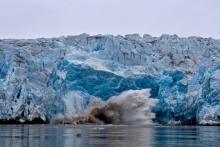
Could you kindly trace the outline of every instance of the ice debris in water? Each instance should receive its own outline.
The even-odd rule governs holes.
[[[58,114],[62,115],[80,116],[80,113],[87,109],[91,101],[96,97],[108,102],[108,99],[113,96],[120,95],[123,91],[132,90],[151,89],[150,93],[152,98],[159,100],[157,105],[152,108],[152,112],[156,114],[154,121],[163,124],[219,124],[220,122],[220,73],[220,40],[209,38],[192,37],[184,38],[180,38],[176,35],[163,35],[160,37],[153,37],[149,35],[145,35],[142,37],[137,34],[121,36],[103,35],[99,35],[91,36],[87,34],[83,34],[76,36],[72,36],[53,38],[48,39],[44,38],[34,39],[0,39],[0,122],[4,121],[33,122],[38,121],[47,122],[56,117]],[[129,99],[130,103],[122,103],[131,106],[136,103]],[[127,116],[134,116],[131,111],[130,114],[123,115],[129,120]]]

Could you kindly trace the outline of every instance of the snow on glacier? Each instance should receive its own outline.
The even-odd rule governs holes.
[[[90,100],[96,97],[99,97],[106,102],[110,97],[119,95],[124,91],[150,88],[151,97],[159,100],[159,102],[152,110],[156,115],[154,121],[163,124],[220,124],[220,94],[219,90],[220,80],[220,40],[196,37],[180,38],[176,35],[163,35],[160,37],[153,37],[149,35],[140,36],[136,34],[122,36],[102,35],[91,36],[86,34],[80,35],[46,39],[47,38],[31,39],[0,39],[0,120],[12,120],[33,121],[40,118],[45,123],[59,114],[66,114],[77,115],[82,110],[87,108]]]

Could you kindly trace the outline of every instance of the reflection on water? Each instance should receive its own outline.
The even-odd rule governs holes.
[[[20,126],[6,126],[2,125],[0,128],[0,147],[72,147],[76,146],[85,147],[97,147],[101,146],[112,147],[116,146],[123,147],[130,147],[167,146],[205,146],[203,147],[212,146],[220,146],[220,127],[161,127],[157,126],[141,127],[117,126],[67,126],[69,125],[63,126],[36,125],[28,126],[30,125]]]

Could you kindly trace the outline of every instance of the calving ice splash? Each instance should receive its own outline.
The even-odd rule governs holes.
[[[83,34],[76,36],[71,36],[54,38],[24,39],[8,39],[0,40],[0,123],[6,123],[10,122],[19,123],[48,123],[63,120],[78,123],[86,123],[91,122],[101,124],[133,124],[135,123],[146,124],[154,123],[174,125],[201,125],[205,124],[214,125],[220,125],[220,40],[209,38],[193,37],[181,38],[176,35],[163,35],[160,37],[153,37],[149,35],[140,36],[136,34],[122,36],[102,35],[91,36],[87,34]],[[150,89],[149,93],[145,90],[141,89]]]
[[[106,101],[102,101],[100,98],[96,98],[92,99],[87,108],[82,109],[78,109],[79,105],[75,105],[75,107],[70,106],[72,108],[69,113],[74,113],[71,115],[67,113],[64,115],[60,115],[54,118],[51,122],[51,123],[60,124],[114,124],[137,125],[148,125],[153,124],[153,119],[155,119],[155,115],[152,111],[152,108],[159,102],[157,101],[159,100],[150,98],[149,90],[148,89],[145,89],[141,90],[129,90],[121,93],[120,95],[111,97],[111,98]],[[70,103],[72,102],[68,102],[66,103]]]

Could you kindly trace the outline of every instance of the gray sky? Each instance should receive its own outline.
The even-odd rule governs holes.
[[[146,33],[155,36],[159,36],[162,34],[176,34],[180,36],[196,36],[220,38],[220,0],[0,0],[0,38],[25,38],[48,37],[53,37],[65,35],[73,35],[82,33],[97,34],[113,34],[115,35],[120,34],[122,35],[132,33],[137,33],[142,34]]]

